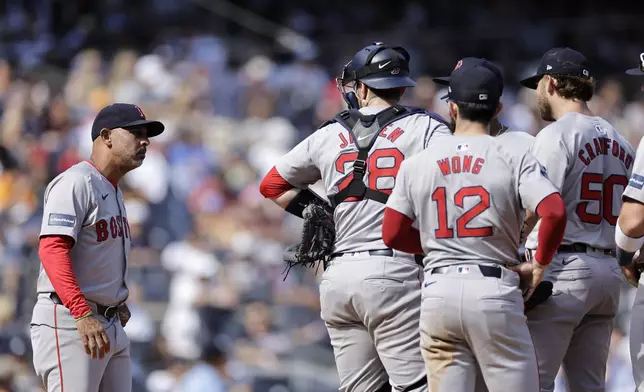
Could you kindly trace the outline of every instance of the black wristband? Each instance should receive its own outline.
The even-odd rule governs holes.
[[[633,259],[635,252],[627,252],[619,247],[618,245],[616,248],[616,258],[620,266],[628,266],[632,264],[633,263]]]
[[[298,193],[290,203],[286,206],[285,210],[290,213],[301,218],[303,218],[302,214],[304,209],[310,204],[314,202],[325,206],[329,205],[324,200],[308,189],[303,189]]]

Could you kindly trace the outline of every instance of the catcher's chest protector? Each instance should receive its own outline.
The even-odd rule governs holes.
[[[348,198],[369,199],[385,204],[389,195],[383,192],[367,187],[363,180],[367,167],[366,162],[369,152],[383,129],[390,124],[409,115],[426,112],[419,108],[407,108],[401,105],[395,105],[373,115],[363,115],[357,110],[346,110],[335,116],[331,122],[337,122],[349,131],[358,150],[358,157],[353,163],[353,178],[348,186],[330,198],[333,208]]]

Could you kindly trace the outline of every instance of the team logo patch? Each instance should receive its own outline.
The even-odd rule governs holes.
[[[629,182],[628,186],[641,190],[643,188],[644,184],[644,176],[633,174]]]
[[[76,218],[72,215],[55,213],[50,213],[48,219],[48,225],[51,226],[74,227]]]
[[[468,151],[469,149],[469,144],[458,144],[457,147],[457,151]]]
[[[457,273],[460,274],[469,274],[470,272],[470,267],[464,266],[461,266],[457,267]]]
[[[455,66],[454,70],[452,72],[457,69],[461,67],[463,63],[462,59],[461,61],[460,59]]]

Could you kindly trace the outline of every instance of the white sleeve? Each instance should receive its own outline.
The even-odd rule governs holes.
[[[547,176],[550,181],[557,189],[560,192],[563,186],[567,168],[569,164],[568,152],[563,140],[558,132],[550,132],[547,127],[536,136],[531,148],[531,152],[538,161],[545,169]]]
[[[281,158],[279,162],[275,165],[277,172],[289,183],[295,187],[303,189],[321,179],[321,173],[314,160],[314,149],[312,145],[313,139],[316,133],[314,133],[301,142]]]

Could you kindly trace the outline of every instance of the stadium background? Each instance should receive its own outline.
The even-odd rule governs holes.
[[[286,215],[260,196],[256,185],[277,158],[344,106],[332,80],[355,51],[375,40],[405,46],[412,54],[412,69],[419,85],[406,94],[405,102],[446,114],[439,89],[429,77],[449,73],[458,59],[465,56],[487,57],[502,66],[506,79],[502,122],[535,135],[544,125],[535,110],[533,93],[518,88],[517,79],[532,72],[543,51],[564,44],[581,51],[592,61],[599,84],[591,109],[613,123],[636,147],[644,133],[644,96],[639,92],[640,81],[623,77],[623,69],[637,66],[637,55],[644,50],[644,7],[641,2],[557,1],[462,1],[402,2],[263,0],[102,0],[5,0],[0,7],[0,392],[41,391],[32,371],[28,327],[38,269],[37,244],[44,186],[58,173],[89,155],[91,121],[100,108],[114,101],[139,103],[149,118],[162,119],[168,130],[153,141],[144,164],[122,181],[134,240],[129,286],[132,318],[126,329],[132,341],[135,391],[174,391],[173,386],[204,354],[215,359],[227,391],[266,392],[322,392],[338,390],[333,356],[320,315],[315,271],[293,271],[283,282],[282,247],[297,240],[299,221]],[[627,346],[629,312],[633,291],[625,285],[620,314],[616,321],[607,376],[610,392],[633,390]],[[203,373],[193,376],[207,381]]]

